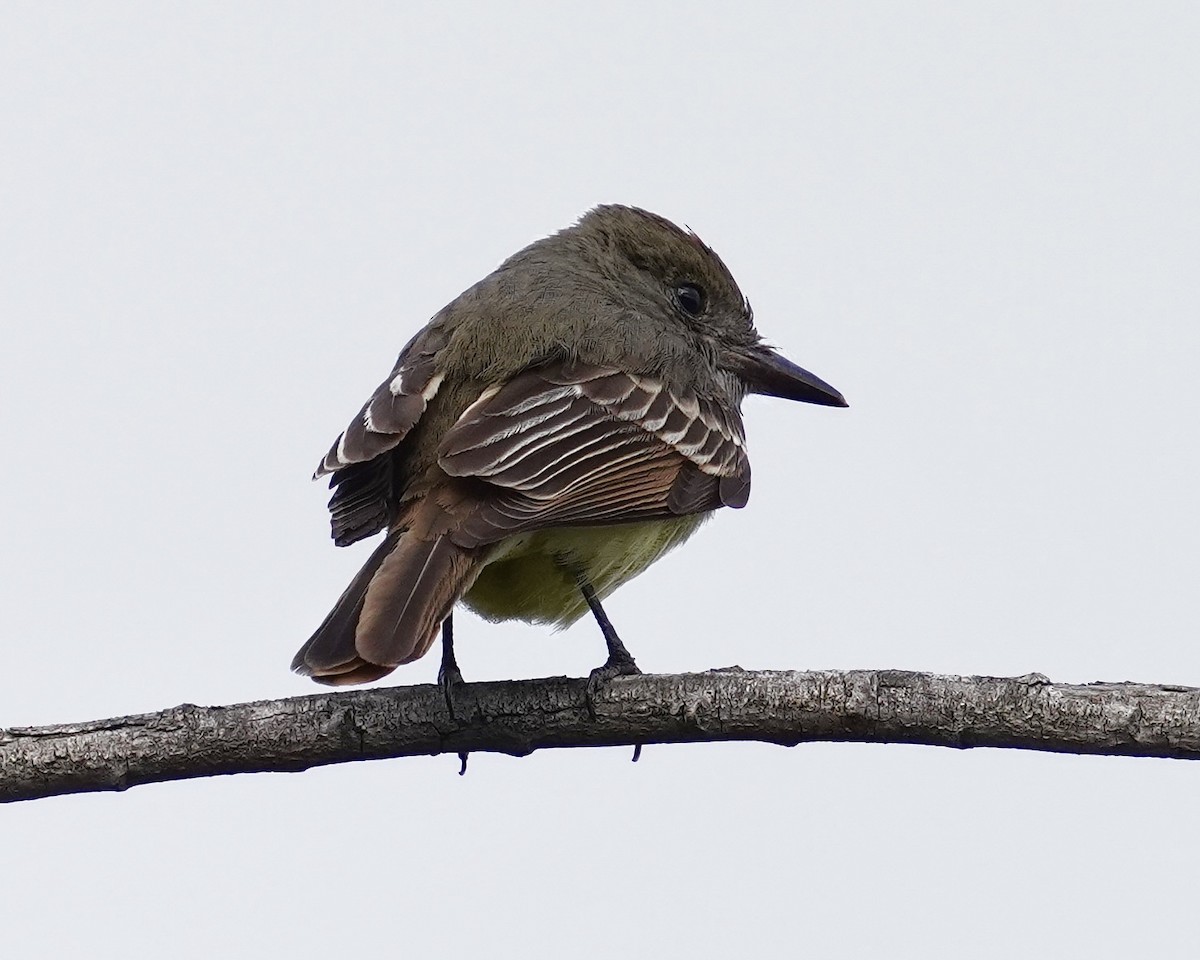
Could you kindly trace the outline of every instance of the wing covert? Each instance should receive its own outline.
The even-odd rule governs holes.
[[[669,517],[745,504],[749,487],[749,470],[740,415],[692,392],[673,392],[654,379],[580,363],[564,363],[528,371],[506,383],[489,387],[448,432],[439,450],[439,464],[450,476],[479,478],[496,489],[480,499],[453,537],[463,545],[493,542],[516,531],[551,526],[608,524]]]

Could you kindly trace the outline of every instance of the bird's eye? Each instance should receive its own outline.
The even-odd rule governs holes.
[[[704,310],[706,298],[704,292],[699,286],[689,283],[677,285],[674,292],[677,303],[684,312],[693,317],[698,317]]]

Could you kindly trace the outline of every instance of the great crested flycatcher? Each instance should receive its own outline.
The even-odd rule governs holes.
[[[761,343],[747,302],[721,259],[693,234],[646,210],[607,204],[588,212],[576,225],[529,245],[440,311],[402,350],[394,368],[327,454],[314,476],[332,475],[331,523],[334,542],[341,547],[386,529],[387,535],[292,662],[292,669],[328,685],[372,681],[425,654],[443,628],[442,683],[460,679],[452,647],[451,610],[459,600],[486,619],[569,625],[591,608],[606,639],[609,659],[592,673],[592,682],[639,671],[601,607],[601,600],[693,533],[712,510],[746,505],[751,481],[740,408],[745,393],[756,393],[830,406],[846,406],[841,393]]]

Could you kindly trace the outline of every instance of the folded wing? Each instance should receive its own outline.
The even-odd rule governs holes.
[[[516,532],[552,526],[582,526],[667,518],[729,506],[742,507],[748,498],[750,475],[741,420],[735,404],[726,408],[691,391],[672,391],[655,379],[572,361],[529,370],[506,383],[488,388],[462,415],[442,441],[438,463],[451,476],[476,478],[486,483],[452,533],[454,541],[465,547],[494,542]]]
[[[441,385],[442,377],[436,370],[436,355],[445,346],[447,337],[441,329],[432,326],[424,329],[402,350],[391,375],[377,389],[348,427],[337,439],[314,473],[314,479],[332,474],[331,485],[335,491],[329,503],[333,539],[337,545],[344,546],[374,534],[389,523],[393,488],[393,452],[417,423]]]

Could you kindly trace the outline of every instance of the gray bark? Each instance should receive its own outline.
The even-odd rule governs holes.
[[[446,753],[497,752],[520,756],[542,748],[749,740],[787,745],[823,741],[925,744],[957,748],[1001,747],[1072,753],[1200,759],[1200,688],[1126,683],[1056,684],[1037,674],[1016,678],[952,677],[901,671],[748,672],[733,668],[698,674],[623,676],[600,688],[589,711],[585,680],[562,678],[470,684],[456,688],[453,718],[439,689],[431,685],[369,689],[215,707],[184,705],[155,713],[82,723],[0,730],[0,802],[79,792],[125,789],[137,784],[223,774],[300,770],[331,763]]]

